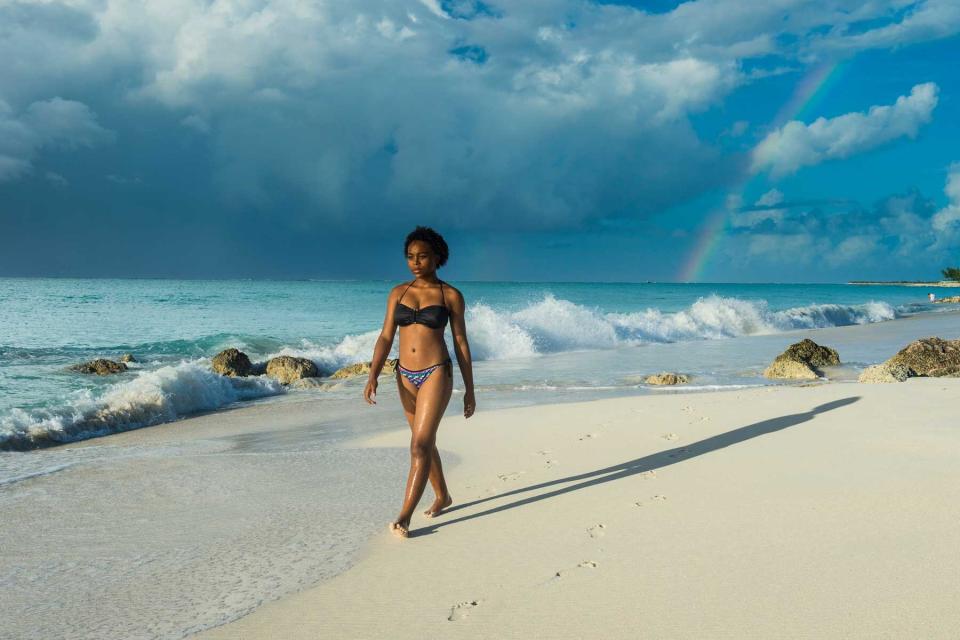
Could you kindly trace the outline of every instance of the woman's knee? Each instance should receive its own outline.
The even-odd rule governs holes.
[[[434,440],[430,438],[414,437],[411,441],[410,449],[412,457],[417,458],[430,459],[433,454],[434,448]]]

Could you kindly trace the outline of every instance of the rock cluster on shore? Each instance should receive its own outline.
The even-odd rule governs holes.
[[[929,337],[914,341],[883,363],[869,367],[860,375],[859,381],[872,383],[899,382],[911,377],[960,377],[960,340],[944,340],[938,337]]]
[[[822,374],[821,368],[827,366],[836,366],[840,364],[838,352],[831,348],[819,345],[810,339],[805,339],[789,346],[782,354],[778,355],[767,369],[762,373],[765,377],[773,379],[804,379],[811,380],[819,378]]]
[[[275,379],[285,385],[292,385],[299,388],[328,388],[333,386],[319,381],[319,372],[314,362],[306,358],[284,355],[273,358],[265,362],[252,363],[246,354],[235,348],[228,348],[214,356],[211,364],[213,371],[221,375],[233,377],[240,377],[266,375]],[[367,361],[353,364],[339,369],[330,376],[331,381],[369,374],[371,362]],[[387,359],[380,375],[393,374],[397,363],[397,359]]]
[[[211,364],[213,371],[221,375],[232,377],[238,377],[257,376],[265,374],[276,379],[283,384],[287,385],[300,379],[316,377],[318,373],[316,365],[310,360],[306,358],[284,355],[273,358],[264,363],[252,363],[246,354],[235,348],[229,348],[222,351],[213,357]]]
[[[935,303],[953,303],[955,304],[960,303],[960,296],[951,296],[934,300]]]

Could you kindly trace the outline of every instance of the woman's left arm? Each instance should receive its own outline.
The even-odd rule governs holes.
[[[462,295],[459,291],[455,290],[454,295],[450,295],[450,309],[451,329],[454,341],[454,348],[465,386],[464,403],[464,415],[467,419],[473,414],[476,408],[471,354],[467,336],[464,317],[465,307],[465,302]]]

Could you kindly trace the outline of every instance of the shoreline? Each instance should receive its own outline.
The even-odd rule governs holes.
[[[202,639],[311,638],[319,636],[421,638],[635,637],[639,629],[655,637],[929,637],[954,637],[960,628],[960,595],[953,587],[960,563],[954,551],[960,541],[957,504],[960,499],[960,431],[955,429],[951,400],[960,389],[958,379],[912,379],[894,386],[841,383],[609,399],[578,403],[505,409],[445,420],[438,442],[444,457],[452,453],[462,460],[448,469],[455,508],[431,522],[416,511],[409,540],[394,539],[384,528],[369,540],[350,569],[307,590],[269,602],[241,619],[193,636]],[[405,452],[409,433],[398,428],[353,442],[358,448]]]
[[[885,360],[912,339],[953,330],[950,320],[960,316],[960,309],[944,308],[911,314],[884,321],[830,326],[810,329],[799,328],[773,332],[670,342],[651,342],[646,344],[586,350],[592,359],[609,361],[609,370],[620,365],[616,359],[625,356],[630,361],[641,363],[655,353],[661,354],[684,347],[709,351],[726,350],[728,359],[760,342],[777,345],[769,348],[764,345],[762,356],[735,371],[726,371],[727,379],[714,380],[701,375],[686,362],[677,369],[695,376],[690,388],[704,384],[704,391],[727,386],[734,388],[754,385],[767,386],[778,382],[763,378],[758,375],[786,345],[801,336],[810,336],[829,346],[836,342],[855,349],[851,352],[841,347],[841,357],[845,363],[853,363],[857,366]],[[217,415],[254,405],[299,402],[300,398],[317,397],[337,403],[360,392],[362,376],[333,381],[322,377],[324,383],[335,383],[336,391],[314,391],[310,389],[287,389],[280,393],[233,402],[216,408],[191,412],[167,420],[71,441],[59,441],[52,435],[48,441],[37,439],[23,446],[15,441],[0,443],[0,452],[24,452],[58,448],[86,441],[97,442],[119,433],[154,429],[209,414]],[[612,377],[591,390],[598,398],[625,394],[670,392],[674,389],[632,383]],[[579,351],[538,353],[534,358],[511,360],[511,366],[554,367],[559,363],[571,371],[570,363],[581,356]],[[590,399],[591,387],[573,384],[556,386],[557,398],[549,397],[546,385],[535,402],[574,402]],[[861,346],[874,343],[877,336],[894,335],[901,332],[912,335],[887,353],[862,352]],[[629,377],[650,375],[666,370],[661,365],[628,370]],[[475,367],[482,373],[483,367],[495,366],[499,359],[475,361]],[[516,406],[517,399],[512,396],[496,406]],[[118,415],[123,416],[130,410],[124,403],[118,407]],[[495,383],[491,390],[495,395],[499,392]],[[915,325],[924,325],[929,328],[915,329]],[[184,388],[187,398],[192,390]],[[529,387],[513,391],[531,391]],[[662,354],[659,360],[671,359]],[[136,379],[130,378],[126,383],[133,383]]]
[[[930,287],[953,288],[960,287],[960,282],[956,281],[848,281],[846,284],[854,286],[895,286],[918,287]]]

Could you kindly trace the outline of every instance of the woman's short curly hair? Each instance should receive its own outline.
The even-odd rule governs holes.
[[[422,241],[428,243],[431,247],[438,259],[437,264],[438,267],[443,266],[447,261],[449,257],[449,249],[447,244],[443,237],[432,228],[421,226],[417,226],[414,230],[407,235],[404,246],[404,256],[406,256],[410,244],[415,241]]]

